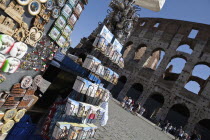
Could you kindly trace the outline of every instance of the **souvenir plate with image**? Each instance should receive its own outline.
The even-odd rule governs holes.
[[[106,39],[108,43],[112,43],[111,42],[114,36],[109,30],[106,26],[103,26],[102,31],[101,29],[100,35],[101,35]]]
[[[58,28],[54,27],[53,27],[50,32],[49,35],[55,42],[59,37],[61,34]]]
[[[70,5],[69,4],[65,4],[64,8],[63,8],[61,13],[67,18],[71,15],[72,11],[72,9]]]
[[[75,8],[75,12],[77,15],[79,17],[83,9],[80,3],[79,2]]]
[[[121,53],[121,51],[123,47],[117,39],[115,39],[113,43],[114,48],[117,52]]]
[[[77,18],[75,14],[74,14],[73,14],[68,18],[68,22],[73,29],[75,22],[76,24]]]
[[[59,29],[63,29],[64,28],[66,24],[66,20],[64,16],[59,16],[55,23],[55,24]]]
[[[67,42],[66,38],[65,37],[61,35],[57,41],[55,42],[61,47],[65,47],[65,46]]]
[[[74,8],[76,4],[78,1],[79,0],[68,0],[68,3]]]
[[[68,38],[72,32],[72,30],[70,26],[71,25],[66,25],[62,32],[64,36],[66,36]]]

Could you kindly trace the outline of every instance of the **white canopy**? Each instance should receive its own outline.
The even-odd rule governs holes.
[[[135,4],[145,8],[149,9],[153,11],[157,11],[156,12],[161,10],[165,2],[165,0],[134,0],[136,1]]]

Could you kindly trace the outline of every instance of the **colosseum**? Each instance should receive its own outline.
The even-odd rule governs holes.
[[[126,96],[132,97],[136,101],[141,103],[145,107],[146,112],[143,116],[154,122],[162,120],[167,120],[177,127],[181,126],[189,133],[196,129],[202,134],[202,139],[209,139],[210,135],[210,81],[208,76],[206,79],[193,74],[193,70],[198,66],[203,65],[209,68],[210,64],[210,26],[203,24],[169,19],[153,18],[140,18],[129,38],[125,44],[122,52],[125,62],[125,69],[120,69],[114,65],[110,65],[107,59],[94,50],[91,44],[94,41],[89,38],[89,45],[87,42],[88,39],[82,39],[80,43],[73,52],[81,57],[89,53],[95,56],[101,60],[107,65],[116,71],[120,76],[119,81],[117,85],[107,85],[107,88],[110,89],[114,98],[121,100]],[[177,58],[183,59],[184,62],[183,69],[178,73],[173,72],[174,67],[179,64],[169,65],[172,60]],[[196,94],[185,88],[186,84],[193,81],[199,84],[199,92]],[[191,51],[185,52],[180,50],[179,48],[184,46]],[[196,33],[191,35],[194,30]]]

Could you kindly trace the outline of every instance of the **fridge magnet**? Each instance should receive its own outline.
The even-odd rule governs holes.
[[[77,16],[79,17],[81,13],[83,10],[83,8],[81,4],[79,3],[78,3],[75,8],[74,10]]]
[[[52,10],[54,6],[55,5],[54,0],[48,0],[45,5],[46,5],[47,10]]]
[[[65,4],[66,2],[66,0],[57,0],[57,2],[58,6],[62,8]]]
[[[14,30],[15,26],[14,20],[8,17],[6,17],[2,15],[0,17],[0,29],[2,33],[12,36],[15,32]]]
[[[21,84],[21,88],[25,89],[29,88],[32,84],[33,80],[31,76],[26,76],[22,79]]]
[[[52,17],[55,19],[59,17],[60,13],[60,8],[57,6],[55,6],[52,11]]]
[[[55,42],[61,47],[65,47],[67,41],[65,37],[64,36],[60,36],[58,40]]]
[[[30,30],[29,34],[26,40],[25,39],[25,43],[26,43],[34,47],[35,47],[38,41],[41,40],[42,36],[43,38],[43,32],[37,29],[39,28],[36,27],[32,27]]]
[[[28,5],[31,0],[17,0],[17,2],[21,5]]]
[[[9,120],[2,126],[1,131],[4,135],[5,134],[9,131],[11,130],[15,123],[14,120]]]
[[[76,18],[75,14],[72,14],[68,19],[68,24],[73,28],[77,20],[77,16]]]

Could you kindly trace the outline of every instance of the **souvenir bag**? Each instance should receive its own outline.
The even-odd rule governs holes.
[[[68,140],[77,140],[79,137],[80,132],[81,134],[82,129],[80,125],[81,124],[76,123],[72,123],[69,130],[68,135]]]
[[[91,138],[89,139],[94,138],[95,133],[97,129],[97,126],[93,124],[86,124],[92,128],[89,130],[89,133],[88,138]]]

